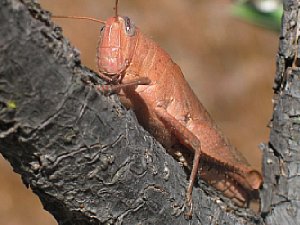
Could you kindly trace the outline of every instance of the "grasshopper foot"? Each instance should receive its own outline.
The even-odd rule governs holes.
[[[191,194],[187,192],[186,197],[186,211],[184,217],[185,215],[185,219],[190,220],[192,218],[193,210],[192,196]]]

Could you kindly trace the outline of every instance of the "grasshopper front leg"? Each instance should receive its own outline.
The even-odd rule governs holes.
[[[152,82],[151,81],[149,78],[145,77],[138,77],[137,79],[133,79],[119,84],[113,84],[97,85],[95,86],[97,90],[105,94],[108,94],[119,93],[122,88],[130,87],[140,85],[148,85]]]

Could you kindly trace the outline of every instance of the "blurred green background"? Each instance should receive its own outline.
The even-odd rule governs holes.
[[[232,15],[232,2],[228,0],[192,0],[186,1],[176,0],[143,1],[133,0],[120,0],[119,11],[121,15],[129,16],[142,31],[155,41],[172,56],[173,60],[180,66],[195,92],[211,114],[214,119],[231,141],[245,156],[256,169],[261,169],[261,153],[258,147],[259,143],[268,141],[269,130],[267,126],[272,114],[272,88],[275,69],[275,57],[278,47],[278,34],[274,32],[246,23]],[[43,210],[41,204],[36,196],[22,184],[20,176],[12,172],[12,167],[0,156],[0,163],[0,224],[7,225],[52,225],[57,224],[52,216]],[[56,23],[63,27],[64,33],[80,51],[83,64],[97,71],[96,64],[96,51],[99,34],[99,25],[91,22],[65,19],[66,20],[56,20]],[[104,19],[113,15],[114,0],[39,0],[43,7],[57,15],[68,15],[87,16]]]

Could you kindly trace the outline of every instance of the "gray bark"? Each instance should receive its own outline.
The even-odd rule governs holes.
[[[269,144],[263,146],[264,153],[263,158],[264,183],[261,195],[262,199],[262,215],[266,224],[279,225],[286,224],[293,225],[299,224],[300,218],[300,178],[299,174],[300,168],[300,95],[300,82],[299,75],[300,75],[298,58],[299,56],[299,34],[300,26],[299,1],[293,0],[284,0],[284,12],[280,37],[279,50],[277,56],[277,68],[274,86],[275,93],[273,98],[274,102],[274,111],[271,123],[271,131]]]
[[[284,23],[277,63],[275,106],[271,136],[269,145],[264,145],[264,170],[265,182],[262,194],[262,217],[253,214],[250,210],[238,208],[214,189],[199,181],[193,192],[194,213],[191,221],[184,219],[184,202],[188,176],[180,165],[138,124],[134,114],[123,107],[115,95],[104,96],[96,92],[93,87],[82,82],[82,78],[95,74],[80,64],[79,54],[62,35],[60,30],[50,21],[48,13],[43,10],[32,0],[0,0],[0,152],[11,164],[15,172],[21,174],[24,184],[30,187],[40,198],[46,210],[54,215],[59,224],[206,224],[264,224],[263,217],[268,224],[296,224],[298,214],[297,191],[298,183],[297,144],[299,128],[299,82],[297,77],[298,71],[294,69],[288,76],[283,75],[293,59],[298,48],[293,44],[296,38],[298,5],[297,1],[285,1]]]

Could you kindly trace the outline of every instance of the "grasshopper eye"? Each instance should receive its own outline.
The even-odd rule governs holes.
[[[135,34],[135,27],[134,23],[130,22],[132,21],[127,17],[124,17],[125,25],[125,30],[127,35],[132,36]]]
[[[102,34],[104,32],[105,26],[101,26],[100,29],[100,34]]]

